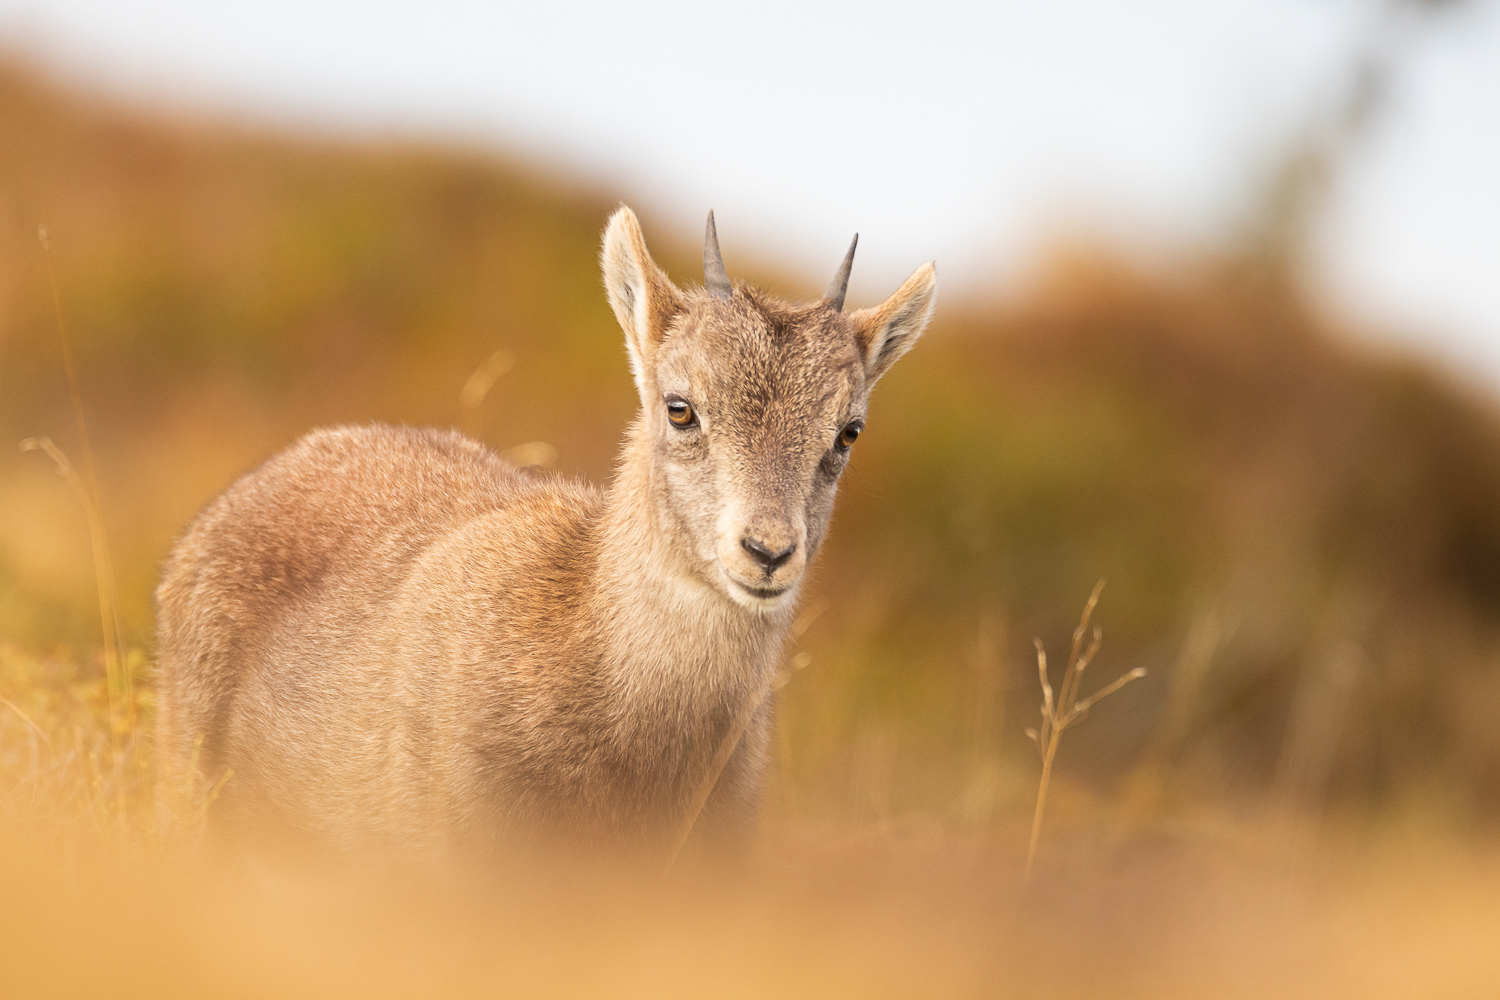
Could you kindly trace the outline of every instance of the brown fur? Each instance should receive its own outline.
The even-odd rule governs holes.
[[[921,334],[935,299],[935,272],[926,264],[884,305],[845,315],[822,303],[794,307],[739,285],[728,300],[676,288],[650,259],[633,213],[622,207],[609,222],[602,256],[609,299],[624,329],[642,407],[626,439],[618,473],[608,489],[522,473],[459,433],[376,426],[316,430],[233,485],[192,523],[168,560],[159,589],[160,749],[168,783],[184,781],[199,736],[201,773],[235,772],[216,811],[240,823],[292,828],[333,846],[433,853],[541,832],[588,838],[652,838],[678,821],[738,709],[763,686],[775,667],[808,561],[822,541],[846,454],[835,444],[846,423],[863,417],[869,386]],[[745,827],[753,816],[770,723],[769,707],[758,712],[714,792],[704,822],[721,832]],[[682,430],[666,418],[669,393],[691,401],[699,424]],[[775,553],[796,546],[779,566],[763,566],[741,542],[749,537]]]

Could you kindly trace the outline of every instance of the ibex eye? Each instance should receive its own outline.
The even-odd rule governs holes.
[[[835,445],[841,450],[847,451],[852,445],[862,431],[863,423],[859,420],[853,420],[844,426]]]
[[[690,427],[697,423],[695,414],[691,405],[684,400],[673,398],[666,401],[669,420],[675,426],[681,428]]]

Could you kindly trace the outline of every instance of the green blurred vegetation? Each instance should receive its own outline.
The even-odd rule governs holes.
[[[1102,678],[1142,665],[1151,672],[1098,710],[1111,718],[1070,732],[1060,767],[1149,805],[1260,798],[1317,808],[1327,795],[1359,812],[1435,804],[1462,822],[1491,819],[1500,788],[1500,423],[1492,403],[1417,360],[1375,350],[1318,312],[1287,278],[1226,250],[1147,268],[1120,251],[1055,247],[1030,288],[1003,303],[944,302],[925,341],[881,383],[807,601],[807,626],[792,648],[811,657],[783,698],[776,804],[787,814],[890,817],[920,809],[983,825],[1021,809],[1034,791],[1035,753],[1020,733],[1036,719],[1034,634],[1060,648],[1094,582],[1104,576]],[[597,235],[615,199],[483,151],[287,135],[241,125],[158,117],[65,92],[22,63],[0,64],[0,694],[23,709],[70,691],[69,720],[95,697],[99,627],[84,517],[44,457],[15,450],[20,438],[46,434],[77,455],[38,227],[49,229],[88,416],[130,648],[150,653],[156,567],[194,512],[243,472],[313,425],[370,420],[461,426],[499,448],[547,441],[564,473],[606,478],[634,400],[620,337],[597,279]],[[696,282],[697,246],[645,219],[654,254],[679,281]],[[0,774],[25,771],[29,726],[0,706]],[[499,349],[515,358],[477,407],[460,403],[465,381]]]

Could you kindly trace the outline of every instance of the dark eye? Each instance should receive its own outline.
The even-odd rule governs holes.
[[[863,421],[856,419],[846,424],[840,433],[835,446],[842,451],[847,451],[857,439],[863,428]]]
[[[697,420],[692,406],[686,401],[679,398],[669,398],[666,402],[668,417],[671,423],[678,428],[687,428],[696,424]]]

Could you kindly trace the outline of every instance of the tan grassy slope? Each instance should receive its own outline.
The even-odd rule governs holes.
[[[1500,791],[1495,623],[1500,607],[1500,426],[1488,402],[1469,398],[1423,367],[1337,344],[1295,296],[1222,261],[1187,262],[1167,278],[1088,254],[1056,262],[1025,296],[998,306],[941,309],[931,334],[884,386],[844,488],[799,649],[815,663],[786,694],[782,754],[787,801],[814,810],[943,809],[962,798],[984,814],[1009,786],[974,780],[990,764],[1031,766],[1020,730],[1031,721],[1031,635],[1059,642],[1096,578],[1111,580],[1101,612],[1112,671],[1147,665],[1153,677],[1111,699],[1115,724],[1080,729],[1068,768],[1107,777],[1143,761],[1174,769],[1174,795],[1281,785],[1288,795],[1308,794],[1304,754],[1315,754],[1334,789],[1372,803],[1417,787],[1470,814]],[[0,68],[0,638],[30,651],[67,641],[83,655],[98,643],[87,538],[80,516],[46,462],[5,443],[44,433],[76,451],[35,229],[50,227],[93,434],[130,644],[149,650],[154,569],[189,516],[242,471],[312,424],[365,418],[465,426],[500,448],[545,441],[565,472],[604,475],[633,404],[622,348],[596,277],[597,232],[615,198],[558,184],[491,155],[399,143],[337,142],[209,123],[173,121],[79,97],[14,64]],[[680,281],[699,279],[687,239],[661,261]],[[1296,738],[1315,716],[1330,731],[1318,740]],[[1203,655],[1185,656],[1189,636],[1211,634]],[[0,739],[21,738],[20,722],[2,716]]]

